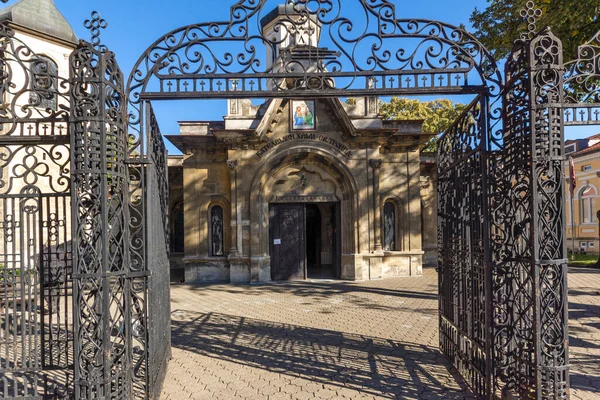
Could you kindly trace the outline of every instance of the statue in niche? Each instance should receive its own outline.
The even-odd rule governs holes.
[[[395,243],[395,210],[393,204],[387,202],[384,207],[384,251],[392,251],[396,250]]]
[[[221,256],[224,254],[223,247],[224,247],[223,240],[223,210],[221,206],[216,206],[212,208],[211,214],[212,240],[212,256]]]

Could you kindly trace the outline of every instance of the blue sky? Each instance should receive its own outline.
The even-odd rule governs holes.
[[[98,10],[109,25],[102,35],[103,43],[115,52],[124,74],[128,75],[139,57],[149,45],[168,32],[182,26],[194,23],[229,20],[229,7],[234,4],[236,0],[172,0],[168,1],[148,0],[54,0],[55,4],[71,24],[76,34],[80,38],[89,40],[89,32],[83,27],[83,21],[89,18],[91,11]],[[486,7],[486,0],[463,0],[450,2],[446,0],[430,0],[408,1],[393,0],[399,18],[421,18],[441,21],[456,25],[465,24],[470,30],[469,17],[475,7],[482,9]],[[178,134],[178,120],[195,120],[218,119],[227,111],[223,101],[198,101],[194,102],[173,101],[154,104],[163,134]],[[585,137],[600,132],[600,127],[587,127],[567,130],[567,138]],[[340,0],[345,13],[351,18],[355,15],[359,18],[357,0]],[[169,145],[170,154],[175,154],[176,150]],[[274,0],[270,0],[269,6],[280,2]],[[6,5],[14,4],[17,0],[11,0]],[[458,99],[465,102],[469,99]]]

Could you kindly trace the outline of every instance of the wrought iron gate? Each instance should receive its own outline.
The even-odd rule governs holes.
[[[112,53],[94,39],[94,45],[83,43],[72,53],[70,59],[72,81],[71,92],[71,132],[73,196],[73,212],[75,327],[78,339],[75,344],[75,355],[77,362],[75,369],[75,398],[127,399],[132,397],[132,349],[131,272],[128,248],[129,232],[126,174],[125,166],[127,147],[125,102],[123,92],[123,76]]]
[[[113,53],[100,43],[100,29],[107,26],[96,12],[86,24],[92,33],[92,43],[82,41],[69,58],[69,72],[61,71],[51,59],[35,54],[6,24],[0,24],[0,242],[0,396],[4,398],[40,399],[45,398],[109,399],[156,398],[161,385],[170,349],[168,249],[165,232],[167,195],[166,153],[160,132],[150,108],[148,113],[153,121],[147,151],[130,153],[131,140],[127,133],[127,104],[124,92],[124,80]]]
[[[14,397],[35,399],[44,397],[59,398],[68,397],[72,394],[74,357],[73,352],[74,333],[72,322],[72,263],[69,128],[69,103],[68,80],[58,75],[56,66],[49,59],[36,54],[15,36],[15,31],[0,23],[0,314],[0,395],[4,398]]]
[[[456,367],[476,393],[489,396],[492,376],[492,336],[490,328],[492,324],[491,273],[491,249],[489,245],[490,224],[488,196],[490,191],[487,169],[490,161],[487,136],[488,108],[485,96],[479,96],[467,108],[462,115],[440,140],[438,149],[439,233],[439,272],[440,342],[441,350],[452,359]]]
[[[565,235],[564,144],[564,125],[600,124],[600,33],[590,42],[580,47],[578,60],[563,64],[561,42],[548,29],[539,33],[535,31],[535,18],[529,18],[529,30],[516,42],[506,65],[503,98],[501,141],[486,136],[477,116],[485,107],[476,101],[442,138],[439,150],[440,338],[442,351],[449,356],[475,392],[482,397],[491,398],[507,391],[523,399],[568,399],[569,393],[567,286],[567,256]],[[537,15],[533,2],[528,2],[524,15],[531,17]]]
[[[127,128],[128,115],[123,76],[113,53],[100,43],[100,29],[107,25],[95,11],[86,25],[92,31],[92,43],[82,42],[71,56],[71,105],[73,208],[75,322],[76,337],[75,348],[75,397],[79,399],[106,399],[157,398],[163,381],[170,350],[170,319],[167,218],[167,178],[166,149],[150,104],[145,109],[149,135],[144,138],[129,136]]]

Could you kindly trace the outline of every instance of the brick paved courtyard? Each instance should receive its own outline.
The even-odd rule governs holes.
[[[472,397],[463,384],[453,373],[444,357],[438,352],[437,313],[437,275],[434,269],[425,269],[423,278],[400,278],[358,283],[343,282],[279,284],[256,286],[206,285],[172,285],[173,358],[169,366],[162,399],[388,399],[467,399]],[[574,269],[570,275],[571,303],[571,347],[573,399],[596,399],[600,390],[600,295],[594,294],[600,289],[600,272],[587,269]]]

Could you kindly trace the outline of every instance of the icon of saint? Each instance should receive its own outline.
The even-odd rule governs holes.
[[[304,113],[302,112],[302,108],[299,106],[298,105],[294,114],[295,126],[300,126],[304,125],[305,122],[304,117]]]

